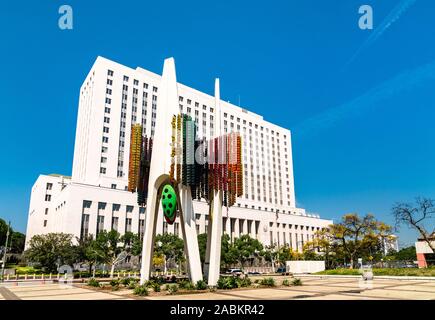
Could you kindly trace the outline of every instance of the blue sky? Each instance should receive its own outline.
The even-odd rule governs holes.
[[[299,205],[326,218],[337,219],[346,212],[372,213],[382,220],[392,223],[390,209],[395,201],[411,201],[419,195],[435,198],[435,127],[433,123],[435,116],[435,19],[435,2],[428,0],[404,1],[413,3],[389,24],[385,20],[400,1],[396,0],[296,1],[179,1],[125,1],[117,2],[95,1],[41,1],[9,2],[2,4],[0,15],[0,38],[2,45],[0,53],[0,84],[2,123],[0,133],[3,152],[0,158],[0,218],[11,220],[16,230],[25,231],[31,186],[40,173],[71,173],[79,87],[98,54],[132,67],[140,66],[160,74],[164,57],[174,56],[176,60],[178,81],[208,93],[213,93],[213,77],[220,76],[222,98],[242,105],[271,121],[292,130],[296,194]],[[358,7],[364,4],[372,5],[374,12],[374,30],[361,30],[358,26]],[[63,4],[70,4],[74,11],[74,30],[58,29],[58,8]],[[404,228],[399,233],[401,245],[414,242],[415,233]]]

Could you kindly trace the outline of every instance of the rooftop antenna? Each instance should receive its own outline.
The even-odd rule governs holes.
[[[238,94],[238,105],[240,108],[240,94]]]

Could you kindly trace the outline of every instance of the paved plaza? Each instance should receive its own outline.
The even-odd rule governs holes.
[[[411,280],[381,279],[365,282],[355,278],[332,278],[300,277],[303,282],[302,286],[248,289],[228,290],[220,290],[213,292],[172,295],[168,295],[163,292],[158,296],[137,297],[133,295],[131,290],[122,289],[118,291],[104,291],[91,289],[82,285],[67,286],[52,283],[48,284],[37,283],[33,284],[27,284],[21,283],[17,285],[10,283],[6,285],[0,285],[0,300],[129,300],[133,299],[148,300],[261,300],[269,299],[276,300],[310,300],[314,299],[323,300],[400,300],[404,299],[411,300],[435,300],[435,280]]]

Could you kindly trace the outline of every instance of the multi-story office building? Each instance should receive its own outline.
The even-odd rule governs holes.
[[[80,237],[86,234],[97,234],[102,230],[115,229],[122,234],[128,231],[144,234],[145,209],[136,204],[136,195],[127,191],[131,126],[137,123],[143,125],[143,134],[152,137],[154,133],[156,114],[159,110],[158,92],[161,76],[141,68],[132,69],[104,58],[98,57],[81,87],[77,123],[72,176],[41,175],[33,186],[30,205],[27,232],[28,239],[37,234],[52,232],[65,232]],[[320,219],[318,215],[311,215],[296,207],[290,131],[266,121],[259,115],[225,101],[221,101],[221,126],[225,132],[241,132],[243,142],[244,194],[235,205],[223,213],[223,231],[233,238],[243,234],[249,234],[266,244],[290,245],[295,249],[302,249],[303,243],[312,239],[316,230],[328,226],[333,221]],[[179,105],[180,111],[192,116],[197,125],[199,137],[212,137],[214,133],[214,97],[178,83]],[[208,204],[204,201],[194,201],[198,233],[206,233],[208,224]],[[170,232],[181,235],[179,222],[169,226],[160,214],[156,233]],[[153,157],[166,156],[153,153]],[[211,86],[214,79],[210,78]]]

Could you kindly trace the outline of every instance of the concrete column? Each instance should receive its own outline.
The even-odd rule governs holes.
[[[188,267],[190,271],[190,277],[192,282],[195,283],[203,279],[201,264],[200,259],[195,220],[195,215],[192,202],[192,197],[190,187],[185,187],[180,185],[180,189],[179,192],[181,196],[182,209],[181,222],[181,227],[185,245],[186,256],[187,256]]]
[[[239,219],[236,218],[235,221],[234,230],[235,228],[234,235],[235,233],[235,238],[239,238],[240,236],[239,220]]]
[[[248,234],[248,221],[250,220],[244,219],[243,222],[242,226],[243,230],[242,229],[242,234]]]
[[[222,191],[215,191],[211,205],[212,207],[212,211],[210,216],[209,227],[211,231],[210,238],[209,264],[208,279],[208,286],[216,286],[220,273],[220,266],[221,246],[222,224]]]

